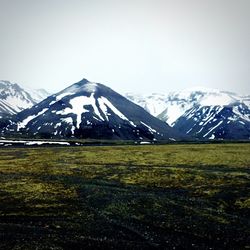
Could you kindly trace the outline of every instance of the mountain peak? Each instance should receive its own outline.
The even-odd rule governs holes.
[[[91,93],[95,92],[98,86],[98,84],[94,82],[91,82],[84,78],[82,80],[75,84],[81,89],[78,90],[83,91],[90,93]]]
[[[64,96],[76,94],[81,92],[90,93],[90,94],[96,92],[97,88],[98,88],[98,84],[93,82],[88,81],[87,79],[83,78],[82,80],[76,83],[75,83],[63,90],[58,93],[59,96]]]
[[[90,81],[85,78],[83,78],[83,79],[76,83],[75,84],[80,86],[90,83]],[[73,85],[74,85],[74,84],[73,83]]]

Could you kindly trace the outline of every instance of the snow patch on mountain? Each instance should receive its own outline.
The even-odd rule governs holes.
[[[105,106],[106,104],[106,108],[105,107],[103,111],[104,113],[106,109],[107,110],[107,107],[111,109],[113,112],[114,113],[118,116],[123,120],[129,121],[130,120],[115,107],[114,106],[108,99],[104,97],[101,97],[97,99],[100,101],[101,99],[102,108],[104,104]]]
[[[30,121],[43,114],[49,109],[47,108],[44,109],[38,113],[34,115],[29,116],[22,121],[18,123],[18,126],[17,131],[21,130],[20,129],[25,127]]]
[[[141,121],[141,125],[142,124],[148,128],[151,133],[156,133],[157,131],[156,130],[152,128],[148,125],[145,123]]]
[[[213,127],[210,129],[209,130],[204,136],[203,134],[203,137],[207,137],[211,132],[223,123],[223,119],[222,121],[219,121],[218,124],[217,124]],[[213,139],[211,137],[208,139]],[[215,135],[211,136],[214,137],[214,136]]]
[[[237,116],[235,117],[240,117],[242,119],[248,121],[246,122],[250,122],[250,114],[248,113],[246,113],[242,112],[242,105],[237,106],[233,107],[233,113]]]

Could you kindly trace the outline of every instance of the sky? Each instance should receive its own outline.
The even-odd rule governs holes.
[[[0,0],[1,19],[0,26],[0,80],[8,80],[34,88],[44,88],[51,92],[56,92],[84,78],[94,82],[102,83],[121,93],[132,92],[145,94],[156,93],[167,93],[171,91],[178,91],[195,86],[201,86],[237,92],[241,94],[250,94],[250,0],[77,0]]]

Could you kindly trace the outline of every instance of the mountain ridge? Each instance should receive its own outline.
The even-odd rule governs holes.
[[[33,135],[45,133],[54,137],[71,137],[84,138],[127,139],[139,140],[146,139],[152,140],[165,139],[178,139],[180,134],[163,122],[146,112],[144,109],[128,100],[124,97],[103,84],[90,82],[83,78],[81,81],[73,84],[61,91],[48,97],[44,100],[30,108],[21,112],[16,115],[17,122],[10,125],[7,129],[14,129],[19,133]]]
[[[195,138],[202,139],[233,139],[237,138],[237,132],[238,134],[238,138],[245,139],[249,139],[250,135],[250,100],[249,96],[241,96],[228,91],[221,91],[217,89],[201,88],[193,88],[178,92],[173,92],[167,95],[159,94],[150,95],[146,98],[141,96],[135,95],[134,99],[132,94],[126,95],[132,100],[143,107],[154,115],[157,113],[156,117],[166,122],[171,126]],[[224,122],[224,114],[219,118],[220,108],[226,112],[228,121]],[[209,132],[213,127],[215,131],[211,134],[214,136],[206,136],[207,133],[201,133],[201,130]],[[206,129],[203,125],[208,119],[210,124],[210,128],[206,122]],[[159,105],[161,102],[161,110],[155,111]],[[217,118],[212,119],[212,112]],[[207,116],[207,111],[211,116],[209,119]],[[199,112],[202,108],[202,113]],[[231,121],[235,123],[232,125]]]
[[[250,96],[241,96],[232,92],[200,87],[191,88],[178,92],[173,92],[169,94],[153,94],[144,96],[139,94],[128,93],[123,96],[104,85],[100,83],[91,82],[84,78],[82,80],[69,86],[55,94],[51,95],[39,102],[45,94],[49,94],[44,90],[23,89],[20,85],[11,83],[7,81],[0,81],[0,125],[2,133],[13,132],[35,135],[40,134],[71,137],[86,137],[125,139],[165,139],[170,140],[184,138],[183,134],[190,138],[202,140],[221,139],[250,139]],[[1,113],[1,104],[5,103],[6,98],[15,102],[8,106],[9,110]],[[55,126],[49,128],[49,124]],[[15,100],[24,101],[19,103]]]

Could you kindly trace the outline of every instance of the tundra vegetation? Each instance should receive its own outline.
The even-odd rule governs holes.
[[[250,248],[249,236],[250,230],[250,144],[246,143],[227,144],[194,144],[123,146],[44,147],[0,148],[0,249],[102,249],[106,248],[121,249],[180,249],[239,249]]]

